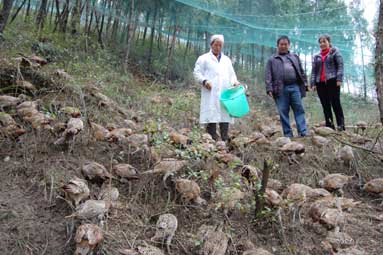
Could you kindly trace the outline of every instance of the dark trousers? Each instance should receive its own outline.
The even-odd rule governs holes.
[[[336,79],[331,79],[326,82],[322,82],[317,85],[317,92],[321,102],[325,118],[326,126],[335,129],[335,127],[333,119],[333,115],[332,111],[334,111],[337,123],[338,129],[345,130],[344,116],[343,111],[340,100],[340,88],[336,84]]]
[[[228,139],[229,123],[219,123],[221,137],[222,141],[227,141]],[[216,130],[217,128],[216,123],[209,123],[207,126],[207,132],[211,135],[214,140],[218,140],[218,136],[216,132],[217,132]]]

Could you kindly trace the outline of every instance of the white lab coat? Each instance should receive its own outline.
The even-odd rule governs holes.
[[[223,105],[221,105],[219,98],[223,90],[227,89],[237,82],[237,78],[230,59],[221,52],[221,58],[219,62],[216,56],[211,51],[202,55],[197,59],[194,70],[194,77],[201,86],[204,80],[210,81],[213,89],[209,90],[202,86],[201,87],[200,121],[201,124],[212,123],[219,123],[223,122],[234,123],[234,119],[230,117]]]

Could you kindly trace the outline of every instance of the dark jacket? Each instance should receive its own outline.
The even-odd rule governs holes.
[[[335,79],[342,82],[343,80],[344,71],[343,66],[343,59],[338,49],[334,47],[332,47],[325,60],[324,64],[326,80]],[[314,86],[320,82],[322,67],[322,59],[321,52],[313,57],[312,70],[310,84],[312,86]]]
[[[284,71],[283,60],[281,56],[277,54],[273,54],[269,59],[267,63],[265,73],[266,91],[267,93],[272,92],[274,97],[278,97],[281,93],[284,85]],[[299,58],[297,54],[291,53],[287,53],[287,57],[292,63],[297,75],[297,82],[300,87],[302,98],[306,95],[307,82],[307,78],[303,69]]]

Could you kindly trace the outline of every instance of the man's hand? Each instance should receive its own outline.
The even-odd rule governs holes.
[[[267,93],[269,97],[273,98],[273,93],[271,91]]]
[[[340,87],[342,84],[342,82],[341,81],[337,81],[336,85],[338,86],[336,87]]]
[[[206,81],[204,86],[205,86],[206,89],[211,90],[212,89],[212,85],[210,81]]]
[[[241,83],[237,81],[235,82],[234,82],[233,86],[236,87],[240,85]]]

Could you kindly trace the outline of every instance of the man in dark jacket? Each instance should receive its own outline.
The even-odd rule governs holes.
[[[278,109],[283,130],[284,136],[292,138],[293,134],[290,124],[289,113],[291,107],[293,111],[299,136],[307,136],[307,129],[302,99],[306,95],[307,83],[307,78],[302,67],[299,57],[296,54],[289,52],[290,42],[289,38],[286,36],[281,36],[277,41],[278,52],[270,57],[267,63],[265,76],[266,88],[267,93],[270,97],[274,98]]]

